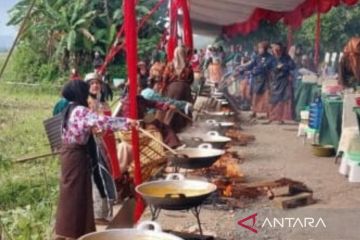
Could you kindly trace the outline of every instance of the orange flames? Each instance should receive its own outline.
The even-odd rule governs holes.
[[[240,178],[244,177],[244,175],[241,171],[237,162],[237,160],[232,157],[230,153],[227,153],[218,160],[214,165],[214,167],[222,170],[223,177],[224,176],[225,176],[229,178]]]
[[[226,197],[232,197],[233,193],[233,188],[232,184],[231,184],[227,186],[223,192],[223,195]]]
[[[217,185],[223,196],[228,197],[233,197],[234,191],[234,187],[236,186],[236,182],[242,182],[244,179],[244,175],[239,166],[237,162],[238,160],[234,158],[232,154],[228,153],[223,156],[211,167],[217,170],[215,171],[220,173],[218,174],[224,177],[226,177],[213,182]]]

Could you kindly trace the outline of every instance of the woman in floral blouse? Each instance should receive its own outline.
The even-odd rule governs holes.
[[[59,201],[57,211],[55,230],[56,235],[55,239],[76,239],[87,233],[95,231],[94,216],[92,198],[91,169],[88,145],[89,140],[93,132],[99,133],[109,129],[114,130],[127,129],[130,125],[135,126],[137,122],[124,118],[113,118],[106,116],[101,116],[89,110],[87,101],[89,93],[89,87],[84,81],[70,81],[64,86],[63,95],[71,104],[64,110],[64,119],[62,137],[63,144],[60,153],[61,168],[60,191]]]

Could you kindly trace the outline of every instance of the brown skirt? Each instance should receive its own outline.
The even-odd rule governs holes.
[[[192,98],[190,85],[184,81],[177,81],[175,82],[171,82],[168,87],[167,89],[166,96],[173,99],[178,100],[186,101],[188,102],[192,102]],[[185,128],[188,124],[188,120],[180,115],[176,113],[175,113],[172,119],[169,124],[171,129],[176,133],[178,133]]]
[[[269,91],[267,90],[262,94],[258,94],[254,93],[252,103],[252,108],[253,112],[258,113],[268,113],[269,111]]]
[[[149,124],[155,126],[156,129],[159,130],[162,136],[164,143],[165,143],[172,148],[180,147],[181,143],[175,132],[167,125],[158,120],[156,120]]]
[[[239,88],[240,95],[243,101],[244,100],[249,100],[251,99],[250,94],[250,86],[247,79],[243,79],[245,80],[240,81]]]
[[[87,152],[86,146],[73,144],[69,145],[64,145],[60,152],[61,170],[60,189],[60,193],[57,211],[55,229],[56,235],[63,237],[76,239],[85,234],[95,231],[94,215],[93,208],[92,191],[91,174],[90,159]]]
[[[269,119],[273,121],[288,121],[293,120],[292,115],[292,108],[291,99],[271,105],[270,113],[269,115]]]

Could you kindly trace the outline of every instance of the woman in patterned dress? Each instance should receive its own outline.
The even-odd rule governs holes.
[[[88,103],[89,87],[84,81],[71,81],[64,86],[63,95],[71,104],[65,110],[62,137],[63,144],[60,153],[61,168],[60,193],[57,211],[55,229],[55,239],[62,240],[76,239],[85,234],[95,231],[92,194],[91,171],[91,161],[89,154],[88,143],[92,132],[98,132],[110,129],[114,130],[123,129],[127,129],[129,125],[137,125],[135,121],[124,118],[113,118],[105,116],[101,116],[88,110]]]

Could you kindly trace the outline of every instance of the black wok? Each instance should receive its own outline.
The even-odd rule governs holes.
[[[200,145],[196,148],[189,148],[177,149],[176,151],[178,154],[174,156],[170,156],[170,159],[173,165],[180,168],[189,169],[196,169],[207,168],[213,165],[225,152],[224,150],[216,149],[212,148],[211,144],[206,143]]]
[[[192,137],[191,135],[187,133],[181,134],[179,136],[182,141],[188,146],[193,147],[198,145],[197,142],[200,143],[210,143],[213,149],[223,149],[227,143],[228,143],[232,140],[230,138],[223,136],[222,136],[216,131],[210,131],[205,134],[197,134],[196,137]]]

